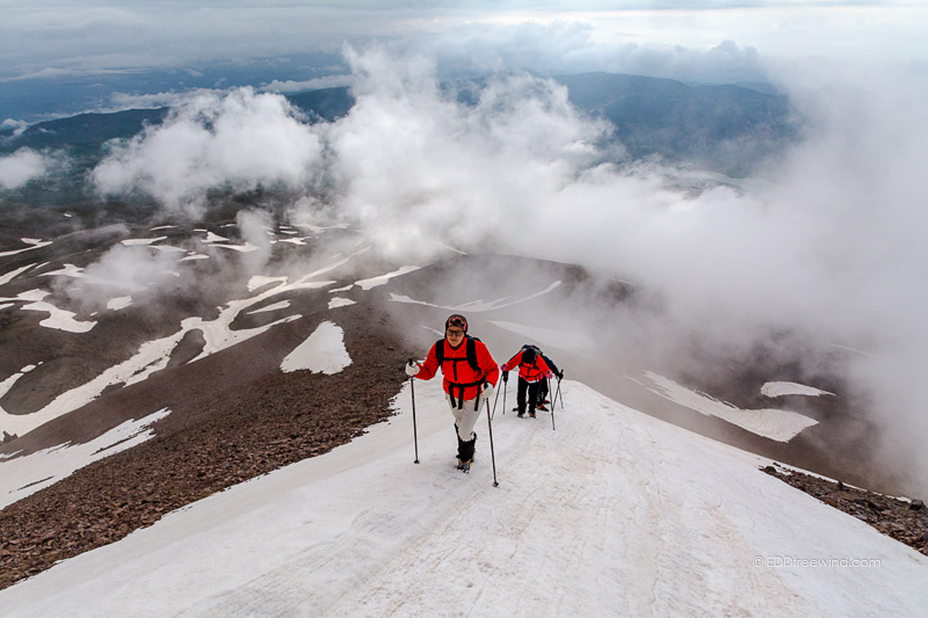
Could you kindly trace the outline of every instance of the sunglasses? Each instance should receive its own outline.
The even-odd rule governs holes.
[[[452,328],[449,327],[446,332],[447,336],[454,337],[459,337],[464,335],[464,331],[462,329]]]

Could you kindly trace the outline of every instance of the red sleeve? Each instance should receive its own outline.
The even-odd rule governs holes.
[[[521,359],[522,351],[520,351],[502,366],[502,370],[507,372],[515,368],[521,363]]]
[[[495,387],[498,382],[499,376],[499,368],[496,362],[492,357],[486,345],[479,341],[476,349],[478,365],[483,373],[485,378]]]
[[[416,377],[423,380],[428,380],[435,376],[439,368],[436,350],[437,345],[441,344],[443,340],[438,340],[432,347],[423,363],[419,363],[420,371]]]
[[[545,373],[551,372],[551,370],[546,362],[540,354],[536,356],[538,361],[537,365],[540,370]]]

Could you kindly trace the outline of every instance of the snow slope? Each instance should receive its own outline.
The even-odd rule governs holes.
[[[420,464],[415,466],[409,386],[397,398],[398,415],[350,444],[207,498],[115,543],[64,562],[35,577],[0,592],[4,616],[538,616],[654,615],[659,616],[866,616],[921,615],[928,601],[928,558],[759,471],[759,459],[629,409],[574,381],[562,382],[566,410],[558,409],[555,432],[546,413],[533,420],[499,412],[492,425],[500,487],[493,488],[486,417],[478,425],[477,461],[470,476],[453,470],[454,432],[437,380],[415,383]]]

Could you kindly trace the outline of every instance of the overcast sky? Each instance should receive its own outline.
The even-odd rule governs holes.
[[[922,0],[852,0],[847,2],[776,0],[750,2],[743,0],[692,0],[680,2],[635,0],[522,1],[506,0],[288,1],[284,0],[178,1],[83,0],[79,2],[47,0],[0,0],[0,79],[189,66],[210,62],[294,55],[318,50],[339,51],[346,40],[357,43],[369,38],[426,37],[447,52],[469,53],[471,44],[521,57],[536,70],[593,69],[619,70],[629,65],[629,46],[704,53],[726,41],[766,59],[818,56],[842,59],[884,58],[925,61],[928,57],[928,9]],[[723,53],[717,62],[734,62]]]

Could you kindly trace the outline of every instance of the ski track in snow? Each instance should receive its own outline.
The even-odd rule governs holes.
[[[468,476],[453,469],[454,432],[438,380],[416,383],[420,465],[414,465],[409,384],[396,399],[400,414],[350,444],[209,497],[115,543],[64,562],[0,593],[0,604],[7,616],[465,616],[725,616],[919,615],[928,601],[928,558],[758,470],[759,459],[622,406],[573,381],[562,382],[566,409],[557,411],[557,431],[552,431],[548,413],[533,420],[497,413],[493,426],[500,486],[493,488],[486,415],[481,415],[475,467]],[[756,563],[773,557],[878,559],[878,568],[774,568]]]

